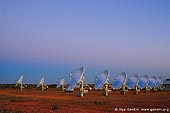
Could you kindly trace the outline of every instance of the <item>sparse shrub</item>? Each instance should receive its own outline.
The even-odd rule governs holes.
[[[52,110],[56,110],[61,108],[60,107],[59,104],[55,103],[53,104],[52,105]]]
[[[16,97],[11,97],[11,102],[26,102],[28,100],[26,98]]]
[[[101,102],[95,101],[93,102],[96,104],[101,104]]]
[[[0,105],[0,113],[12,113],[12,110],[10,109],[5,108],[3,105]]]
[[[22,112],[18,110],[14,111],[12,109],[4,107],[3,105],[0,105],[0,113],[22,113]]]
[[[99,101],[95,101],[93,102],[97,105],[103,105],[106,104]]]

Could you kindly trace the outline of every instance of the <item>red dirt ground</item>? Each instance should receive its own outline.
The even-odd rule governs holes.
[[[40,91],[35,89],[23,89],[23,91],[22,92],[17,89],[7,88],[9,89],[0,89],[0,113],[54,113],[104,113],[111,112],[109,113],[116,112],[128,113],[132,112],[145,113],[153,111],[153,112],[157,112],[161,113],[162,112],[167,113],[165,112],[170,112],[170,92],[166,91],[148,92],[147,94],[142,91],[140,92],[136,95],[131,92],[133,91],[130,91],[126,92],[126,95],[120,95],[120,91],[113,91],[108,95],[110,96],[103,96],[101,95],[102,91],[90,91],[86,94],[84,94],[84,97],[77,97],[77,91],[76,91],[72,93],[67,93],[59,91],[54,88],[49,89],[43,92]]]

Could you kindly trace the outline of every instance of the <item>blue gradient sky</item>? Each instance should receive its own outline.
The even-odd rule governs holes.
[[[52,0],[48,1],[44,0],[30,0],[26,1],[20,0],[1,0],[0,3],[0,83],[14,83],[21,74],[24,74],[26,82],[33,83],[43,75],[45,75],[46,79],[49,83],[53,83],[62,76],[66,77],[69,72],[76,69],[81,66],[85,66],[87,79],[88,82],[93,82],[96,74],[106,69],[110,69],[111,73],[111,78],[122,71],[126,71],[130,75],[136,73],[143,75],[143,74],[147,74],[161,76],[168,76],[170,73],[170,7],[170,1],[166,0],[106,0],[108,1],[100,0],[59,0]]]

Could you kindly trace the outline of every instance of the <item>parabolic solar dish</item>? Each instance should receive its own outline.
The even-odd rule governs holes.
[[[68,89],[67,87],[66,91],[73,91],[73,90],[75,87],[81,80],[83,76],[85,69],[82,67],[80,68],[74,73],[72,73],[72,79],[70,83],[69,84]]]
[[[115,89],[120,89],[122,86],[126,81],[127,76],[125,72],[123,72],[115,78],[112,84],[112,88]]]
[[[131,76],[127,81],[127,85],[126,85],[128,89],[132,89],[135,88],[136,84],[138,83],[139,77],[136,73],[135,75]]]
[[[155,85],[157,80],[156,76],[153,76],[149,78],[148,81],[148,88],[153,88]]]
[[[38,85],[37,83],[37,87],[39,87],[44,84],[44,76],[43,76],[40,81]]]
[[[103,87],[104,84],[108,82],[109,72],[110,71],[106,70],[105,71],[99,74],[96,79],[95,82],[94,88],[97,90]]]
[[[17,82],[17,84],[21,84],[23,81],[23,76],[22,74]]]
[[[147,85],[148,81],[148,77],[149,76],[145,75],[139,80],[138,85],[138,87],[141,89],[145,88]]]
[[[64,78],[60,79],[58,82],[57,80],[57,85],[56,83],[58,89],[60,86],[64,84]]]
[[[158,77],[155,85],[158,89],[162,84],[163,80],[162,81],[162,77]]]

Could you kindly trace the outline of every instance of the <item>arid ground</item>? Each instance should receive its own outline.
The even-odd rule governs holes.
[[[22,93],[20,90],[12,88],[0,88],[0,113],[54,113],[61,113],[92,113],[121,112],[125,113],[128,112],[140,112],[145,113],[153,111],[154,112],[162,112],[167,113],[165,112],[170,112],[170,92],[166,91],[148,92],[147,94],[142,91],[140,92],[136,95],[131,92],[133,91],[130,91],[126,92],[126,95],[120,95],[120,91],[113,91],[109,93],[109,96],[103,96],[101,95],[102,91],[90,91],[86,94],[84,94],[84,97],[78,97],[77,94],[77,90],[72,93],[67,93],[60,91],[55,88],[51,88],[42,92],[42,91],[33,88],[31,89],[23,89]]]

